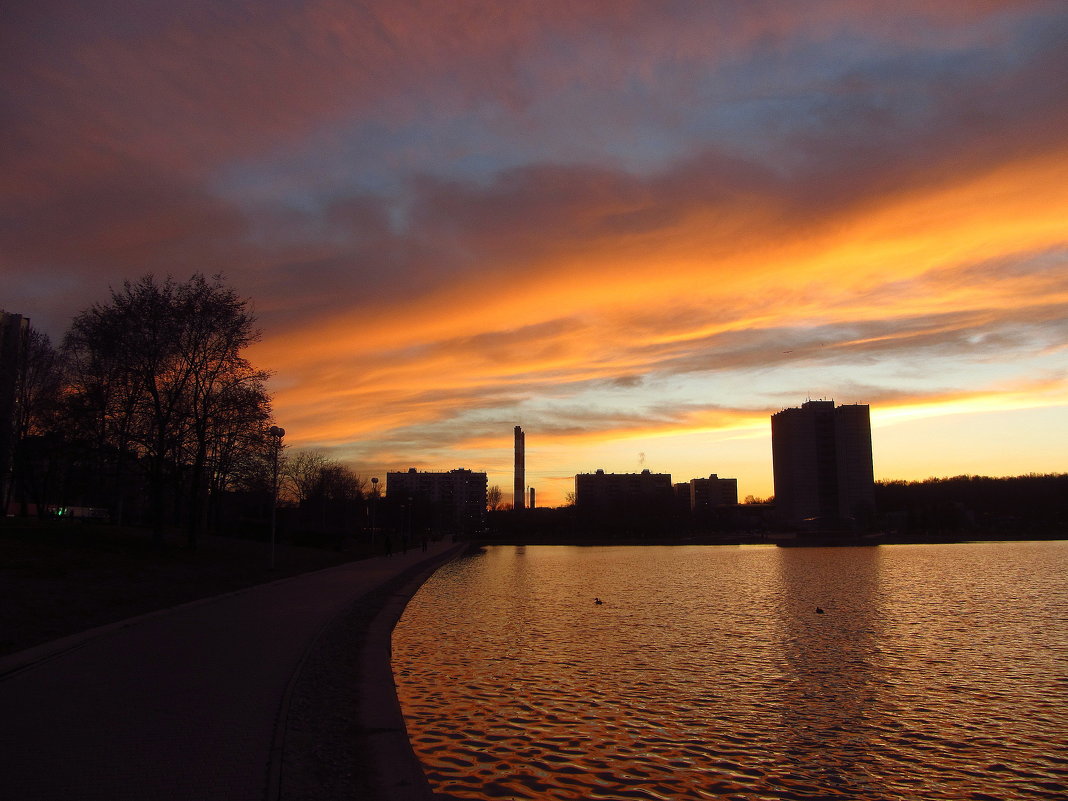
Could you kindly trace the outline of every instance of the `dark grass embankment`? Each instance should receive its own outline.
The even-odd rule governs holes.
[[[183,531],[166,532],[160,545],[147,530],[65,521],[31,521],[0,519],[0,655],[8,654],[64,636],[153,611],[365,557],[366,553],[354,548],[332,550],[277,544],[274,570],[270,566],[270,542],[217,536],[202,536],[196,551],[187,550]]]

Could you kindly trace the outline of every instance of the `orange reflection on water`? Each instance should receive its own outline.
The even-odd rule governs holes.
[[[994,797],[1009,800],[1054,796],[1066,777],[1068,714],[1068,542],[833,549],[694,547],[495,547],[442,568],[413,599],[394,635],[394,672],[411,739],[437,792],[451,799],[554,798],[666,799],[834,797],[889,800]]]

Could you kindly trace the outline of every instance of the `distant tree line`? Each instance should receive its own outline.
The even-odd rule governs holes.
[[[242,352],[260,337],[250,305],[218,276],[209,279],[199,273],[187,281],[159,280],[150,275],[112,290],[110,302],[93,305],[76,316],[58,348],[42,331],[30,330],[18,406],[12,481],[5,507],[53,515],[64,506],[105,509],[114,522],[148,526],[159,533],[165,526],[184,526],[191,544],[218,511],[217,502],[230,489],[265,490],[272,482],[271,400],[266,388],[268,373],[252,366]]]
[[[369,490],[367,480],[349,467],[319,450],[300,450],[283,454],[281,461],[279,495],[282,506],[283,525],[293,541],[303,544],[340,546],[345,540],[370,526],[370,506],[380,502],[378,485],[374,484]]]
[[[1031,474],[1013,477],[960,476],[919,481],[880,481],[875,484],[876,515],[872,527],[886,535],[885,542],[959,541],[978,537],[1004,539],[1043,539],[1068,537],[1068,474]],[[747,497],[742,504],[692,512],[678,498],[673,506],[666,498],[624,499],[613,507],[585,511],[572,504],[554,509],[535,509],[521,515],[491,509],[488,519],[490,539],[530,542],[571,542],[594,541],[649,542],[695,538],[711,541],[766,542],[764,535],[779,528],[774,516],[774,498]]]
[[[951,533],[975,530],[1006,536],[1046,536],[1063,535],[1068,528],[1068,474],[1029,474],[1013,477],[960,476],[913,481],[879,481],[875,487],[876,506],[890,528],[920,533]]]

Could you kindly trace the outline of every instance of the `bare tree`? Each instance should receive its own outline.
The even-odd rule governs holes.
[[[300,450],[287,456],[283,473],[288,494],[296,501],[299,508],[299,518],[306,529],[317,531],[321,534],[332,532],[336,535],[351,532],[364,511],[367,492],[367,481],[345,464],[331,459],[321,450]]]
[[[367,483],[360,475],[344,464],[335,462],[327,465],[324,469],[322,475],[322,495],[328,499],[345,502],[359,500],[364,497]]]
[[[17,418],[16,422],[18,435],[23,436],[42,433],[51,428],[59,409],[63,383],[62,361],[59,352],[54,348],[48,335],[31,326],[29,330],[25,363],[18,389]]]
[[[278,441],[268,433],[271,423],[270,399],[263,381],[250,377],[246,380],[232,382],[220,392],[215,412],[211,419],[207,440],[206,466],[210,491],[208,499],[216,500],[239,484],[246,487],[258,484],[266,486],[272,471],[273,450]],[[209,507],[206,511],[209,519],[216,510]]]
[[[211,284],[198,274],[187,283],[178,286],[176,294],[179,318],[182,322],[176,347],[179,364],[190,373],[186,390],[188,409],[187,447],[191,452],[187,461],[191,464],[189,531],[192,545],[202,521],[209,473],[209,458],[219,416],[233,420],[233,403],[235,399],[250,399],[250,394],[241,392],[243,387],[261,391],[269,374],[254,370],[240,353],[260,336],[253,328],[254,318],[246,303],[231,289],[223,286],[218,275]],[[249,411],[269,411],[269,402],[265,410],[262,404],[255,404]]]
[[[292,452],[285,456],[281,470],[284,482],[283,489],[298,505],[313,498],[321,484],[321,475],[329,460],[324,451],[306,449]]]
[[[501,509],[502,503],[502,491],[499,485],[492,485],[487,490],[487,509],[490,511],[497,511]]]
[[[17,488],[24,515],[29,502],[35,504],[40,513],[48,503],[50,479],[57,471],[58,455],[55,440],[62,421],[61,408],[63,385],[63,360],[46,334],[30,326],[27,333],[25,355],[20,366],[20,374],[16,385],[17,397],[15,408],[13,481],[8,490]],[[2,502],[5,509],[10,498],[3,498]]]
[[[363,499],[367,493],[367,480],[347,466],[330,458],[322,450],[298,450],[286,456],[282,470],[288,492],[299,505],[318,499],[337,501],[347,501]]]
[[[103,306],[94,306],[76,317],[64,339],[63,352],[67,370],[66,403],[67,433],[72,448],[82,447],[89,455],[91,474],[97,489],[93,497],[100,498],[105,480],[111,479],[112,505],[117,522],[124,522],[126,474],[133,466],[139,454],[133,444],[138,395],[134,388],[137,379],[124,360],[121,320]]]
[[[121,473],[125,453],[147,466],[152,524],[158,535],[165,520],[167,498],[178,504],[184,495],[188,502],[187,517],[190,548],[195,546],[210,474],[209,455],[218,454],[222,444],[213,440],[240,416],[234,414],[234,404],[244,386],[257,398],[248,424],[260,429],[264,414],[269,415],[269,401],[263,388],[267,374],[253,369],[240,353],[258,338],[248,301],[240,298],[217,274],[210,281],[198,273],[182,284],[169,277],[160,283],[151,274],[112,292],[110,304],[97,304],[75,318],[64,345],[72,364],[71,396],[88,431],[94,435],[100,451],[113,450]]]

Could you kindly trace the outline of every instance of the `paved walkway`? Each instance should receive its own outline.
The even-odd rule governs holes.
[[[260,801],[276,797],[280,745],[288,695],[302,662],[320,631],[362,596],[429,559],[445,560],[461,547],[438,542],[425,553],[419,550],[356,562],[193,603],[116,624],[0,659],[0,798],[21,801],[121,800]]]

